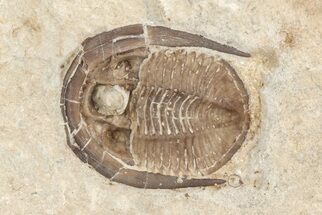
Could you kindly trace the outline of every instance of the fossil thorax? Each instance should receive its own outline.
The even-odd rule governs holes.
[[[219,168],[226,155],[232,147],[238,135],[242,132],[245,120],[243,106],[245,102],[245,97],[238,89],[242,87],[231,68],[222,60],[216,60],[212,57],[201,54],[180,50],[176,51],[163,51],[154,53],[144,62],[139,74],[139,82],[132,95],[132,108],[133,114],[131,118],[133,137],[131,141],[132,153],[136,164],[149,171],[181,176],[186,175],[208,174]]]
[[[71,137],[70,145],[79,156],[87,161],[100,172],[113,180],[139,187],[166,188],[207,185],[224,182],[216,179],[201,178],[217,170],[228,161],[241,145],[249,127],[248,96],[242,82],[229,64],[218,57],[182,48],[165,48],[176,46],[201,46],[239,55],[248,55],[234,49],[197,36],[160,27],[147,27],[150,45],[148,45],[141,25],[121,28],[84,41],[84,49],[75,59],[65,79],[62,98],[64,116],[67,123],[67,132]],[[161,45],[165,47],[152,50],[148,46]]]

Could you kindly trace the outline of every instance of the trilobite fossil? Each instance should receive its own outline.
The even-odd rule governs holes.
[[[224,179],[214,179],[209,176],[225,164],[241,146],[249,129],[248,95],[242,82],[232,67],[224,60],[214,55],[192,50],[186,47],[201,47],[243,57],[249,57],[249,55],[234,48],[220,44],[200,36],[159,26],[146,26],[138,24],[123,27],[88,38],[82,44],[82,48],[72,62],[64,78],[61,99],[61,105],[69,146],[81,160],[88,163],[103,175],[114,181],[141,188],[174,188],[204,186],[226,183]]]

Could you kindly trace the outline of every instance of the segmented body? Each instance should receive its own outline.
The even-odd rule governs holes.
[[[214,179],[206,176],[218,169],[228,161],[243,143],[249,127],[248,96],[243,84],[231,66],[225,61],[213,56],[183,49],[163,49],[151,52],[149,48],[153,46],[174,47],[203,47],[249,58],[248,54],[199,36],[158,26],[131,25],[100,34],[83,42],[81,50],[73,61],[65,76],[62,90],[61,105],[69,145],[80,158],[91,165],[100,173],[114,181],[142,188],[172,188],[206,186],[225,183],[224,179]],[[92,98],[98,88],[119,90],[105,90],[114,93],[124,91],[123,95],[130,95],[127,108],[117,111],[105,111],[117,115],[104,115]],[[94,98],[101,103],[100,96]],[[103,98],[114,98],[108,95]],[[117,94],[118,99],[123,97]]]
[[[140,82],[133,94],[136,117],[132,119],[133,127],[132,151],[136,164],[152,172],[160,172],[164,174],[188,175],[203,175],[214,171],[220,167],[218,163],[232,147],[238,135],[242,132],[244,120],[241,112],[243,108],[235,108],[243,105],[247,97],[239,90],[241,82],[234,78],[234,72],[224,62],[202,54],[197,56],[195,52],[187,52],[180,50],[174,52],[168,51],[163,51],[153,54],[143,65],[140,72]],[[159,65],[167,65],[166,68]]]

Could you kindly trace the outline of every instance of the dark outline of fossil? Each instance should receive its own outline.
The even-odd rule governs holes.
[[[231,47],[217,43],[201,36],[160,26],[146,26],[139,24],[122,27],[87,38],[82,44],[82,48],[72,62],[64,78],[61,96],[61,108],[65,125],[65,129],[67,137],[67,143],[77,156],[84,162],[89,164],[100,173],[113,181],[141,188],[155,188],[166,189],[217,185],[224,184],[226,181],[222,179],[200,178],[191,178],[166,175],[133,169],[129,169],[122,164],[118,158],[107,152],[98,155],[100,148],[94,144],[89,144],[92,140],[90,133],[83,125],[84,123],[81,117],[81,108],[83,85],[86,81],[89,69],[93,69],[97,64],[105,60],[109,57],[135,49],[148,49],[149,46],[180,47],[203,47],[221,52],[243,57],[250,57],[250,54],[245,53]],[[229,152],[223,164],[228,161],[243,143],[249,127],[249,116],[247,112],[246,122],[242,137]],[[245,100],[246,109],[248,112],[248,96],[246,90],[243,88],[246,97]],[[234,74],[237,80],[242,83],[238,76]],[[232,71],[234,71],[231,67],[227,65]]]

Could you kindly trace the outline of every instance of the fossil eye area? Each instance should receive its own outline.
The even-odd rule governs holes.
[[[208,186],[225,183],[224,179],[212,178],[211,174],[226,164],[238,150],[244,141],[249,128],[250,118],[248,108],[248,95],[243,83],[234,70],[225,60],[201,51],[193,51],[187,47],[201,47],[242,57],[250,57],[249,54],[194,34],[159,26],[146,26],[138,24],[118,28],[86,39],[82,44],[81,49],[73,60],[64,78],[61,99],[61,108],[65,123],[68,144],[80,159],[89,164],[100,173],[113,181],[141,188],[156,188],[165,189],[202,186]]]

